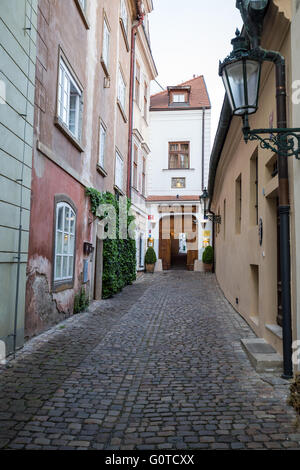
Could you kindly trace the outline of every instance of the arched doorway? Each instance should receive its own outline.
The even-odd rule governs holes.
[[[160,219],[159,234],[159,258],[162,259],[163,268],[164,270],[175,269],[186,269],[192,271],[194,270],[194,262],[198,257],[198,226],[196,217],[194,215],[184,214],[175,215],[166,215]]]

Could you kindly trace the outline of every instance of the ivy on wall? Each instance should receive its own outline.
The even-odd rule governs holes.
[[[116,215],[116,239],[103,239],[103,266],[102,289],[102,295],[103,299],[111,297],[118,292],[125,286],[131,284],[136,278],[136,240],[131,238],[123,239],[119,238],[119,204],[116,196],[108,192],[102,193],[93,188],[87,188],[85,193],[89,196],[91,204],[91,210],[93,214],[101,219],[108,216],[107,212],[101,217],[97,216],[98,207],[102,204],[108,204],[114,207]],[[135,218],[128,214],[132,204],[127,197],[127,233]],[[107,225],[104,230],[107,232]]]

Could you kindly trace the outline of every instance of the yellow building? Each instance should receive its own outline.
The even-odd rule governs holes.
[[[280,226],[278,214],[278,178],[277,155],[268,150],[262,149],[257,141],[245,143],[242,132],[242,122],[240,116],[233,116],[227,97],[225,99],[211,157],[209,184],[210,208],[216,215],[221,215],[221,224],[216,224],[215,230],[216,274],[220,286],[228,300],[245,319],[260,338],[264,338],[278,353],[282,355],[282,312],[279,234]],[[292,3],[288,0],[271,0],[265,19],[261,45],[264,49],[278,51],[286,58],[288,101],[288,127],[295,127],[291,97],[292,89],[291,36]],[[249,117],[251,129],[277,127],[275,77],[275,66],[269,62],[265,62],[262,69],[258,112]],[[293,338],[297,339],[296,318],[296,278],[295,247],[295,216],[293,174],[293,168],[296,164],[298,172],[300,163],[293,158],[289,159],[290,200],[291,210],[291,263],[292,285],[292,322]]]

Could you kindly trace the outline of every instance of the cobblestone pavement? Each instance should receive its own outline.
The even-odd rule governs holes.
[[[258,375],[252,368],[240,344],[240,338],[254,336],[246,324],[224,299],[213,275],[180,271],[145,275],[114,298],[93,304],[89,312],[75,316],[29,342],[11,363],[12,368],[0,370],[0,447],[8,449],[151,449],[300,449],[300,430],[296,428],[294,411],[285,404],[289,386],[274,375]]]

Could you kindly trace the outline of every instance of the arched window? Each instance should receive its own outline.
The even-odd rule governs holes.
[[[76,226],[76,214],[73,208],[67,203],[62,201],[56,204],[56,215],[55,238],[54,281],[57,282],[72,281],[74,277],[75,244]]]

